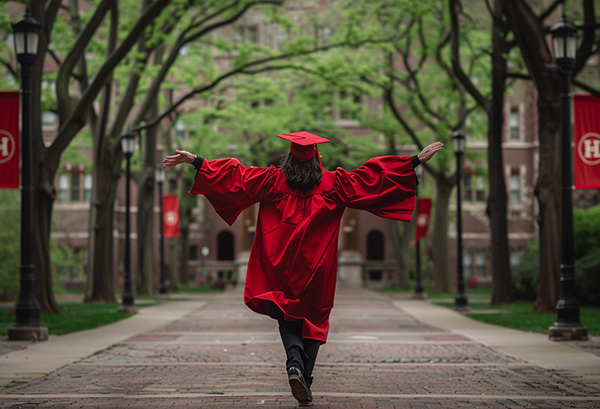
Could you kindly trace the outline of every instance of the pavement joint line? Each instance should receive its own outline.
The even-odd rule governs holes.
[[[460,365],[462,367],[531,367],[531,364],[514,362],[510,363],[462,363],[450,362],[446,363],[416,362],[379,362],[375,363],[317,363],[315,367],[325,368],[348,367],[375,367],[380,366],[385,367],[385,370],[389,370],[391,366],[405,367],[412,366],[429,366],[433,367],[454,366]],[[242,361],[234,362],[173,362],[139,363],[79,362],[76,365],[85,365],[111,367],[141,367],[148,366],[152,367],[157,366],[237,366],[244,365],[280,367],[280,363],[274,364],[274,363],[250,361],[246,362]]]
[[[0,400],[9,399],[13,400],[28,399],[125,399],[190,399],[208,397],[289,397],[289,391],[284,392],[250,391],[216,391],[212,393],[166,393],[162,394],[156,393],[128,394],[94,393],[67,393],[45,394],[0,394]],[[313,392],[314,399],[325,398],[338,398],[342,397],[349,398],[399,399],[422,400],[438,400],[442,399],[487,401],[492,400],[564,401],[571,402],[578,401],[591,402],[600,402],[600,396],[558,396],[536,395],[494,395],[460,394],[420,394],[358,393],[334,392]]]
[[[126,341],[119,342],[115,345],[127,344],[146,345],[155,345],[159,344],[166,345],[170,344],[185,345],[240,345],[244,342],[246,345],[255,344],[281,344],[281,340],[266,340],[246,342],[244,341],[196,341],[186,340],[182,341],[176,340],[143,341],[133,340],[124,340]],[[380,340],[376,341],[354,340],[338,340],[336,341],[328,340],[326,344],[364,344],[383,345],[387,344],[392,345],[457,345],[465,344],[472,345],[481,345],[474,341],[413,341],[409,340],[405,341],[390,341]]]

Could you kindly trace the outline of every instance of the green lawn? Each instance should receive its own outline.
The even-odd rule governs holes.
[[[48,328],[49,333],[53,335],[61,335],[83,330],[96,328],[105,325],[127,318],[128,314],[118,312],[120,303],[109,303],[87,304],[80,301],[58,301],[59,314],[41,314],[40,320],[42,325]],[[14,304],[0,305],[0,336],[6,336],[9,327],[13,326],[15,322],[15,317],[10,315]],[[169,292],[173,294],[198,293],[210,293],[221,292],[206,284],[202,286],[180,286],[177,291]],[[153,295],[135,295],[135,303],[138,308],[156,304],[158,298]],[[84,290],[67,290],[55,284],[54,289],[56,296],[83,296]]]
[[[94,328],[115,322],[129,317],[128,314],[118,312],[119,303],[94,304],[85,304],[81,302],[59,302],[59,314],[41,314],[41,321],[42,325],[48,328],[50,334],[57,335],[67,334],[72,332]],[[0,306],[0,335],[6,336],[8,328],[14,325],[15,321],[15,317],[10,315],[13,306]],[[152,299],[151,301],[140,304],[136,304],[139,308],[153,304]]]
[[[492,324],[525,331],[548,334],[548,328],[556,322],[556,314],[530,312],[534,302],[518,301],[506,306],[490,306],[490,288],[481,287],[474,289],[467,289],[466,292],[471,310],[465,314],[473,319]],[[582,324],[587,327],[589,336],[600,336],[600,307],[594,307],[580,306],[580,319]],[[429,285],[425,284],[424,289],[428,296],[435,304],[454,309],[454,300],[455,294],[449,293],[432,293]],[[395,292],[410,293],[414,292],[414,281],[409,289],[399,289],[389,288],[382,292]]]
[[[490,306],[489,303],[468,303],[472,310],[464,314],[471,318],[480,321],[492,324],[525,331],[548,334],[548,328],[554,324],[556,320],[556,314],[531,312],[533,302],[520,301],[504,306]],[[580,319],[582,324],[587,327],[589,335],[596,336],[600,335],[600,308],[594,307],[580,307]],[[450,308],[454,308],[454,303],[443,302],[435,303]]]

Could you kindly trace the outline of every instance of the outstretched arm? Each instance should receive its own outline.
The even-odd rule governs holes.
[[[432,158],[435,154],[436,153],[443,148],[444,144],[443,143],[438,141],[431,144],[427,146],[422,150],[420,154],[417,155],[420,162],[422,163],[426,162]]]
[[[181,163],[190,163],[198,156],[184,150],[177,150],[175,155],[166,156],[163,162],[163,167],[175,166]]]

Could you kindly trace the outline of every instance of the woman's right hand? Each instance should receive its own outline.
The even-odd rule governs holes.
[[[162,162],[164,167],[174,166],[183,163],[190,163],[198,156],[184,150],[175,150],[176,154],[174,155],[166,156]]]

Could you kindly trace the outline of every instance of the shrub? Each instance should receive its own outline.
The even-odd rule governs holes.
[[[0,300],[7,300],[14,299],[19,294],[20,258],[20,213],[19,190],[0,189]]]
[[[587,209],[574,209],[573,213],[574,233],[575,260],[583,257],[590,252],[596,250],[600,250],[600,205]]]
[[[600,306],[600,292],[598,291],[600,288],[600,249],[595,249],[576,261],[576,278],[577,294],[578,300],[581,304],[586,305]]]
[[[536,299],[539,280],[539,263],[537,259],[529,259],[512,268],[512,290],[514,299],[520,301],[533,301]]]

